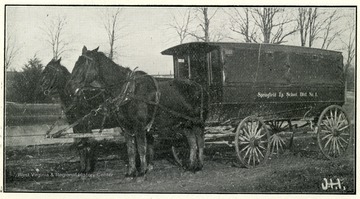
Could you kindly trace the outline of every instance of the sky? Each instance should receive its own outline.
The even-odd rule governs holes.
[[[43,30],[47,23],[52,17],[65,16],[68,22],[64,32],[65,36],[70,42],[69,48],[72,50],[67,52],[62,56],[62,64],[71,71],[75,63],[79,56],[84,45],[89,49],[93,49],[99,46],[99,51],[108,51],[108,46],[107,37],[101,17],[103,12],[108,8],[90,7],[7,7],[7,20],[8,34],[15,38],[20,47],[19,54],[12,67],[17,70],[22,67],[24,63],[35,55],[43,61],[43,64],[47,64],[52,58],[51,48],[45,40],[45,34]],[[168,31],[167,20],[170,15],[170,11],[163,9],[159,10],[155,8],[131,8],[129,7],[124,9],[120,18],[124,21],[124,26],[120,31],[120,35],[123,35],[119,42],[120,55],[116,62],[130,68],[138,67],[147,72],[152,73],[169,73],[172,68],[172,58],[169,56],[164,56],[159,53],[167,48],[178,44],[178,41],[169,42],[169,40],[164,38]]]
[[[86,7],[54,6],[8,6],[6,9],[6,31],[8,36],[15,40],[20,49],[14,62],[10,68],[14,70],[20,70],[27,61],[36,55],[42,62],[45,66],[51,60],[52,56],[51,48],[45,40],[46,36],[43,30],[48,22],[55,17],[61,16],[67,18],[67,24],[64,30],[65,39],[70,43],[68,46],[69,51],[62,55],[62,64],[71,71],[76,61],[81,54],[82,47],[85,45],[88,49],[93,49],[99,46],[99,51],[108,51],[109,47],[103,21],[103,13],[110,12],[115,7]],[[173,22],[173,15],[187,8],[171,7],[132,7],[128,6],[122,8],[120,17],[122,26],[120,32],[121,38],[118,45],[119,53],[115,60],[115,62],[126,67],[134,68],[136,67],[150,74],[171,74],[173,69],[171,56],[161,55],[161,51],[179,44],[179,40],[174,29],[172,29],[168,26]],[[220,29],[223,28],[224,22],[228,21],[228,16],[222,12],[218,12],[212,23],[212,27]],[[288,44],[292,44],[296,41],[292,39]],[[229,34],[225,29],[223,29],[224,33]]]

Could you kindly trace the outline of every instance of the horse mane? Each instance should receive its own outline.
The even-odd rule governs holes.
[[[106,84],[108,86],[117,85],[123,83],[125,79],[126,79],[128,74],[128,73],[132,71],[127,67],[123,67],[123,66],[117,64],[109,58],[102,52],[97,52],[96,54],[96,58],[99,62],[101,66],[100,68],[99,66],[99,74],[102,79]]]

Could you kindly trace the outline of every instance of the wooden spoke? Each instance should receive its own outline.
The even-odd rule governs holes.
[[[331,131],[325,131],[326,133],[330,133],[328,134],[321,139],[323,140],[327,138],[332,135],[330,132]]]
[[[261,156],[263,159],[264,157],[264,156],[260,149],[258,148],[256,148],[256,149]]]
[[[286,148],[288,148],[290,144],[293,134],[292,132],[285,132],[289,130],[290,122],[280,121],[274,120],[276,121],[270,121],[266,122],[267,125],[271,135],[270,140],[271,150],[271,154],[276,154],[278,155],[284,152]]]
[[[240,152],[242,152],[250,147],[249,145],[248,145],[244,147]]]
[[[256,117],[250,116],[241,121],[237,128],[235,138],[235,146],[237,154],[237,157],[240,162],[247,167],[254,167],[265,162],[268,159],[270,146],[268,143],[270,138],[269,133],[265,124],[262,120]],[[246,137],[246,142],[244,138],[241,137]]]
[[[326,108],[321,114],[318,121],[318,127],[317,136],[318,144],[322,153],[329,159],[340,157],[346,152],[352,137],[350,129],[350,122],[345,112],[341,107],[336,105],[333,105]]]

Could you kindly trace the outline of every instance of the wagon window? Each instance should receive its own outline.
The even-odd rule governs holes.
[[[333,84],[343,80],[341,80],[342,70],[338,66],[342,63],[336,62],[336,58],[331,55],[318,55],[303,53],[294,53],[291,57],[291,61],[293,68],[291,72],[292,78],[292,83],[301,84]]]
[[[253,82],[254,80],[256,70],[258,61],[258,51],[256,50],[250,49],[236,49],[236,48],[232,50],[226,49],[224,51],[225,56],[224,61],[224,76],[225,82],[231,83],[234,82],[241,82],[245,83],[249,82]],[[228,54],[225,52],[232,52],[232,54]]]
[[[174,68],[175,77],[178,78],[189,78],[190,75],[189,70],[190,64],[189,66],[189,61],[188,56],[183,56],[177,55],[179,56],[174,56]]]
[[[190,70],[190,79],[195,81],[200,84],[204,86],[208,84],[207,78],[208,74],[207,69],[207,57],[206,53],[202,52],[195,52],[190,55],[189,54]]]
[[[260,54],[260,60],[259,69],[257,70],[256,83],[265,84],[288,84],[289,82],[288,72],[291,70],[291,65],[289,62],[289,57],[287,52],[279,51],[265,51]]]
[[[216,83],[221,83],[222,80],[221,73],[220,57],[219,52],[218,50],[214,50],[207,54],[208,72],[209,81],[209,85]]]

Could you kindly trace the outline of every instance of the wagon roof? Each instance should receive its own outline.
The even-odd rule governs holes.
[[[270,44],[248,43],[241,43],[221,42],[192,42],[178,45],[167,49],[161,52],[161,54],[166,55],[186,54],[192,52],[197,51],[203,51],[208,52],[214,49],[219,47],[226,48],[234,48],[253,49],[257,49],[261,47],[262,49],[272,51],[281,51],[297,53],[309,53],[320,54],[337,55],[341,55],[341,52],[334,51],[314,48],[295,46],[284,45]]]

